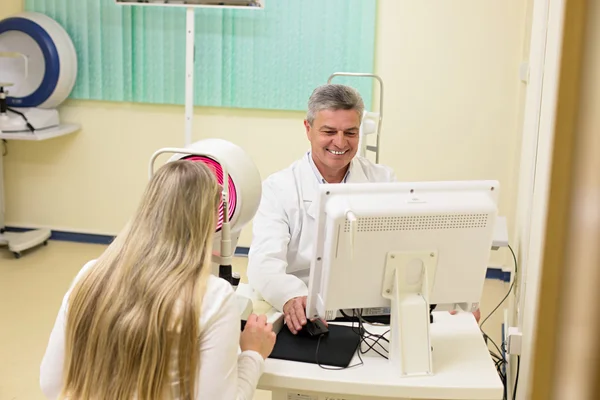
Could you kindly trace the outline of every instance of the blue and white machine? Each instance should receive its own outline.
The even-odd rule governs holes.
[[[75,48],[68,34],[59,23],[44,14],[28,12],[24,12],[0,21],[0,140],[43,140],[71,133],[79,129],[77,124],[61,124],[57,107],[70,95],[77,77],[77,58]],[[0,246],[7,246],[17,258],[21,257],[21,252],[47,242],[51,235],[50,229],[37,229],[24,232],[5,232],[4,211],[3,159],[0,155]]]
[[[44,14],[29,12],[24,12],[0,21],[0,133],[31,132],[57,127],[60,123],[59,113],[56,108],[71,94],[77,76],[77,57],[74,45],[68,34],[59,23]]]

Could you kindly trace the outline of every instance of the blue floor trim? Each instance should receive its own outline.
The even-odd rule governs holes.
[[[114,239],[114,236],[110,235],[90,234],[65,231],[51,230],[51,235],[50,240],[65,241],[81,243],[97,244],[110,245]],[[235,256],[242,257],[247,257],[249,251],[249,247],[238,247],[235,252]],[[24,228],[7,226],[5,228],[7,232],[24,232],[32,230],[34,228]]]
[[[90,234],[65,231],[52,230],[52,232],[50,240],[65,241],[85,243],[109,245],[114,240],[114,236],[110,235]],[[488,268],[486,274],[486,279],[497,279],[506,282],[510,282],[510,273],[498,268]],[[249,253],[249,247],[238,246],[235,251],[235,256],[242,257],[247,257]],[[23,232],[31,230],[30,228],[21,228],[8,226],[5,229],[10,232]]]
[[[89,234],[64,231],[51,230],[51,235],[50,240],[65,241],[76,242],[80,243],[101,244],[108,245],[114,240],[114,236],[109,235]],[[27,228],[23,228],[6,226],[6,231],[11,232],[25,232],[33,229]]]

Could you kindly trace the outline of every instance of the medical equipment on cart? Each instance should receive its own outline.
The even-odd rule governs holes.
[[[77,58],[74,46],[67,32],[53,19],[43,14],[30,12],[24,12],[0,21],[0,139],[9,140],[43,140],[75,132],[80,127],[72,124],[61,124],[57,107],[69,96],[75,83],[77,75]],[[3,161],[0,156],[0,245],[7,245],[18,259],[25,250],[47,242],[51,235],[50,229],[39,229],[22,232],[5,232],[4,212]]]
[[[77,58],[74,46],[67,32],[55,21],[44,14],[25,12],[0,22],[0,133],[30,132],[56,127],[61,123],[56,108],[69,96],[75,83],[77,74]]]
[[[327,83],[331,83],[334,78],[340,76],[348,77],[371,78],[376,80],[379,85],[379,103],[378,105],[379,111],[369,111],[365,109],[363,113],[362,120],[359,131],[359,140],[358,155],[362,157],[367,157],[367,151],[374,152],[375,154],[375,162],[379,164],[380,156],[381,130],[383,115],[383,104],[384,86],[382,78],[377,75],[369,73],[336,72],[329,77]],[[368,136],[375,134],[375,144],[369,144]]]
[[[389,360],[400,376],[433,374],[432,349],[429,332],[430,326],[430,305],[459,305],[464,311],[476,311],[481,297],[494,236],[499,192],[498,181],[467,181],[459,182],[375,183],[335,185],[319,185],[316,245],[310,273],[306,317],[332,319],[339,309],[359,309],[373,307],[391,307]]]

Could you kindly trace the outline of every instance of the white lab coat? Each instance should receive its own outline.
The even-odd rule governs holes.
[[[289,299],[308,294],[308,281],[314,241],[317,207],[317,193],[319,180],[307,155],[295,162],[289,167],[270,176],[263,183],[262,199],[253,223],[253,239],[250,247],[248,268],[247,272],[250,286],[275,308],[281,310]],[[391,168],[373,163],[367,159],[356,156],[351,163],[346,183],[391,182],[397,180]]]

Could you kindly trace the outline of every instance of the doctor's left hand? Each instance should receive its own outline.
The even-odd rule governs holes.
[[[480,309],[478,309],[472,313],[475,318],[477,323],[479,323],[481,317],[481,313]],[[451,313],[449,314],[454,315],[456,314],[460,311],[454,310],[449,312]]]

